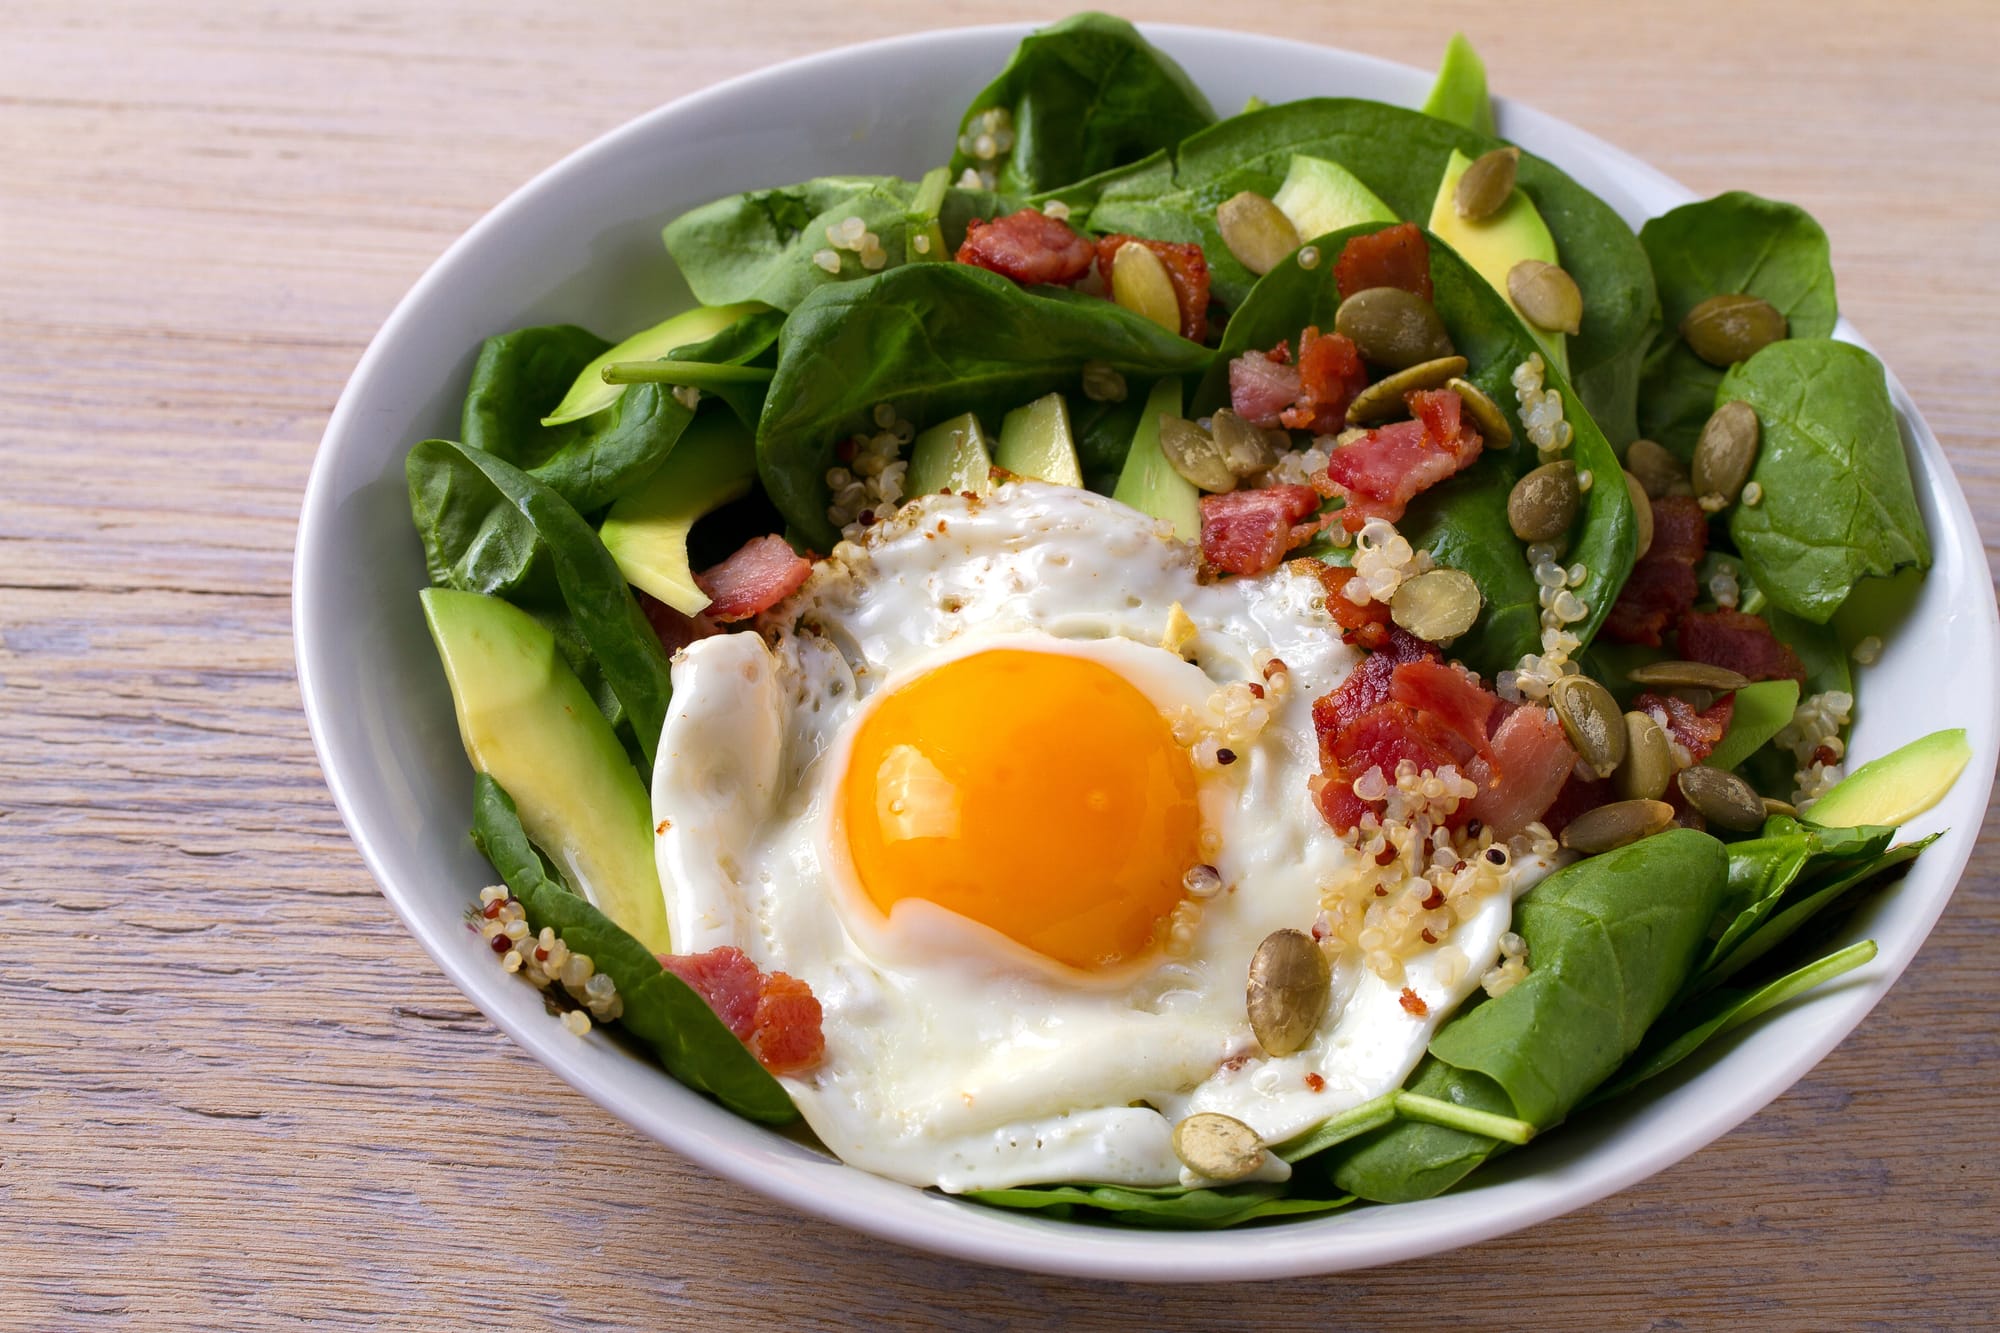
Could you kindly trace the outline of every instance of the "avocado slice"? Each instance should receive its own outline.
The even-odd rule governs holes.
[[[1484,64],[1463,33],[1454,33],[1448,42],[1435,83],[1421,109],[1424,114],[1471,129],[1490,138],[1496,134]]]
[[[1365,222],[1395,223],[1397,214],[1346,168],[1333,161],[1301,155],[1291,156],[1286,177],[1271,200],[1291,221],[1301,237],[1307,240]]]
[[[1930,734],[1856,769],[1807,809],[1804,818],[1823,827],[1898,826],[1933,807],[1949,790],[1972,757],[1964,729],[1947,729]]]
[[[598,535],[628,582],[683,614],[696,615],[712,600],[695,584],[688,560],[687,537],[697,519],[748,492],[755,477],[754,445],[748,429],[733,413],[716,411],[699,413],[684,431],[667,458],[645,484],[611,504]]]
[[[991,489],[991,455],[983,428],[973,414],[966,413],[929,427],[914,440],[903,492],[911,497],[942,492],[985,494]]]
[[[1051,393],[1006,415],[993,457],[994,466],[1015,475],[1064,486],[1081,487],[1083,480],[1072,436],[1067,404],[1061,393]]]
[[[1568,376],[1565,335],[1538,328],[1513,303],[1507,289],[1508,274],[1517,263],[1529,259],[1555,264],[1558,256],[1552,236],[1533,202],[1517,186],[1507,203],[1488,217],[1474,222],[1458,215],[1454,199],[1460,179],[1473,162],[1462,153],[1453,149],[1434,203],[1428,229],[1445,241],[1507,299],[1558,371]]]
[[[1181,384],[1171,376],[1156,383],[1150,393],[1111,498],[1172,524],[1176,535],[1186,541],[1198,541],[1200,533],[1199,489],[1175,471],[1165,458],[1160,445],[1161,417],[1179,415],[1181,408]]]
[[[550,632],[526,612],[496,597],[434,587],[419,594],[452,694],[462,740],[473,768],[492,777],[513,798],[528,837],[557,864],[569,886],[656,953],[670,950],[668,924],[655,862],[648,791],[606,719],[562,657]]]
[[[760,303],[752,302],[712,307],[699,307],[675,316],[619,342],[596,357],[582,369],[559,405],[540,423],[546,427],[567,423],[593,414],[613,404],[627,386],[604,383],[601,372],[605,366],[616,362],[661,360],[677,348],[707,341],[749,314],[764,309]]]

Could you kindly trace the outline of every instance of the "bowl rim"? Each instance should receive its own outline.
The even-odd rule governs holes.
[[[327,716],[330,705],[317,664],[328,650],[311,595],[334,556],[324,539],[337,500],[332,460],[358,428],[362,398],[409,325],[477,250],[537,198],[572,174],[647,141],[690,113],[847,63],[906,55],[941,42],[985,43],[1003,51],[1040,25],[1022,22],[919,31],[828,49],[745,72],[659,106],[599,136],[539,172],[483,215],[437,258],[397,304],[364,351],[329,418],[306,485],[295,543],[293,621],[296,673],[315,753],[342,820],[369,870],[404,924],[462,993],[541,1064],[635,1130],[724,1177],[805,1213],[933,1253],[1056,1275],[1161,1282],[1265,1279],[1322,1274],[1411,1259],[1482,1241],[1594,1203],[1700,1150],[1776,1099],[1859,1025],[1920,948],[1963,873],[1979,830],[1967,829],[1925,859],[1944,887],[1906,919],[1912,928],[1907,949],[1889,950],[1821,998],[1855,1010],[1791,1049],[1754,1088],[1733,1090],[1693,1132],[1642,1143],[1565,1169],[1564,1189],[1525,1194],[1439,1222],[1422,1203],[1395,1206],[1408,1225],[1376,1225],[1363,1237],[1340,1227],[1347,1211],[1265,1227],[1213,1232],[1173,1232],[1086,1226],[969,1205],[815,1158],[815,1165],[861,1178],[849,1189],[828,1190],[817,1173],[781,1170],[751,1158],[749,1145],[769,1134],[670,1079],[660,1106],[638,1106],[611,1082],[579,1067],[574,1040],[550,1023],[523,1023],[488,997],[511,979],[448,948],[418,919],[415,896],[395,876],[357,817],[358,798]],[[1494,97],[1496,112],[1514,138],[1561,138],[1658,198],[1688,203],[1698,197],[1671,177],[1591,133],[1508,98]],[[1942,448],[1892,370],[1888,387],[1921,461],[1916,481],[1928,490],[1942,523],[1932,542],[1979,543],[1971,511]],[[1313,51],[1395,79],[1429,81],[1430,73],[1384,58],[1299,40],[1189,25],[1144,23],[1140,30],[1163,45],[1206,42],[1244,53]],[[1988,801],[1994,778],[1992,756],[1977,753],[1965,775]],[[2000,617],[1990,599],[1973,611],[1988,645],[2000,640]],[[2000,703],[1987,700],[1985,735],[1994,735]],[[1835,336],[1868,346],[1843,316]],[[877,1184],[905,1193],[908,1206],[886,1202]]]

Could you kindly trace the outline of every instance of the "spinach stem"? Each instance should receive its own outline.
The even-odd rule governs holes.
[[[1395,1112],[1404,1118],[1438,1125],[1519,1145],[1527,1144],[1537,1131],[1530,1122],[1478,1110],[1419,1094],[1403,1091],[1395,1094]]]
[[[1362,1134],[1391,1123],[1395,1118],[1397,1093],[1391,1092],[1343,1112],[1272,1148],[1277,1155],[1289,1162],[1295,1162]]]
[[[648,361],[614,362],[603,367],[601,374],[606,384],[619,385],[655,383],[698,387],[768,382],[775,372],[768,368],[687,361]]]
[[[1878,951],[1874,940],[1864,940],[1820,959],[1766,986],[1752,995],[1710,1035],[1719,1036],[1730,1031],[1797,996],[1872,960]]]

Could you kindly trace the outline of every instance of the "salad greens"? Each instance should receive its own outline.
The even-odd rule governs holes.
[[[1928,846],[1885,827],[1821,827],[1812,813],[1854,702],[1852,659],[1931,557],[1883,367],[1863,349],[1832,339],[1837,312],[1827,235],[1800,209],[1737,191],[1632,227],[1555,165],[1523,152],[1498,208],[1540,216],[1531,246],[1457,207],[1446,171],[1501,150],[1480,57],[1456,34],[1422,111],[1337,95],[1248,108],[1221,120],[1181,68],[1121,19],[1087,12],[1034,33],[939,138],[937,159],[921,179],[839,174],[718,199],[664,223],[663,244],[701,304],[616,344],[571,324],[498,332],[478,349],[456,440],[418,442],[406,462],[411,510],[432,584],[502,598],[543,624],[647,783],[671,693],[668,647],[760,614],[710,601],[730,551],[806,568],[793,554],[825,553],[902,496],[879,483],[920,438],[962,428],[975,440],[1032,400],[1086,483],[1199,536],[1209,575],[1232,572],[1208,548],[1210,517],[1275,496],[1319,514],[1276,533],[1281,547],[1359,568],[1345,486],[1300,487],[1303,451],[1380,444],[1390,427],[1341,429],[1354,392],[1397,361],[1347,341],[1343,369],[1308,368],[1305,331],[1342,329],[1343,272],[1425,299],[1464,368],[1458,400],[1484,447],[1459,473],[1395,499],[1400,534],[1479,598],[1443,652],[1493,683],[1492,718],[1546,704],[1563,653],[1609,690],[1608,728],[1664,728],[1681,757],[1743,780],[1769,817],[1738,814],[1710,837],[1698,792],[1657,787],[1682,826],[1581,851],[1515,904],[1527,975],[1479,990],[1440,1024],[1406,1082],[1267,1148],[1295,1168],[1287,1182],[1140,1189],[1085,1181],[971,1192],[968,1199],[1050,1216],[1186,1229],[1227,1226],[1433,1195],[1575,1113],[1659,1077],[1755,1017],[1869,961],[1872,943],[1832,944],[1828,926]],[[615,982],[621,1028],[681,1081],[754,1120],[781,1124],[797,1114],[784,1087],[693,990],[623,924],[570,888],[523,828],[567,827],[515,777],[523,807],[484,772],[475,780],[474,837],[536,930],[550,929]],[[1696,448],[1712,411],[1748,404],[1761,435],[1745,487],[1705,497],[1696,552],[1666,581],[1641,543],[1693,479],[1655,474],[1636,492],[1619,466],[1641,434],[1705,476],[1721,466]],[[1698,723],[1715,716],[1707,688],[1638,686],[1626,673],[1673,657],[1686,615],[1713,610],[1729,631],[1773,640],[1713,732],[1666,713],[1620,716],[1660,690]],[[1547,336],[1500,287],[1549,260],[1549,241],[1582,302],[1581,322],[1542,377],[1570,438],[1524,409],[1513,378]],[[1925,810],[1950,782],[1920,743],[1843,783],[1829,809],[1886,821]],[[1690,311],[1717,296],[1766,301],[1785,333],[1725,368],[1700,358],[1679,331]],[[1579,491],[1539,569],[1513,501],[1523,475],[1557,455],[1575,464]],[[1564,734],[1541,811],[1549,829],[1613,799],[1576,764],[1582,732],[1557,698]],[[673,607],[630,588],[601,531],[672,573]],[[1686,583],[1662,634],[1634,635],[1615,611]],[[1343,631],[1368,650],[1411,636],[1393,601]],[[1427,255],[1428,272],[1382,278],[1385,243]],[[1498,788],[1517,759],[1468,746]],[[1260,375],[1282,383],[1276,407],[1252,402]],[[1112,234],[1142,246],[1108,272]],[[1151,273],[1151,305],[1119,284]],[[631,773],[593,721],[594,748]]]

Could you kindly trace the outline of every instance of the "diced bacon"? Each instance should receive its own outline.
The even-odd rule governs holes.
[[[957,262],[982,267],[1023,285],[1042,284],[1069,285],[1088,274],[1095,252],[1093,245],[1064,221],[1031,207],[987,221],[972,220],[956,256]]]
[[[1393,522],[1401,518],[1411,498],[1473,464],[1483,449],[1483,437],[1462,418],[1463,402],[1454,390],[1419,391],[1408,396],[1417,419],[1381,427],[1333,452],[1326,470],[1328,480],[1357,515],[1378,515]]]
[[[641,609],[669,656],[696,640],[723,632],[706,613],[690,617],[635,587],[634,592]]]
[[[1475,762],[1469,775],[1482,788],[1469,804],[1468,817],[1480,820],[1499,838],[1508,838],[1545,814],[1569,778],[1577,758],[1556,718],[1550,709],[1534,703],[1513,709],[1493,734],[1491,764]]]
[[[1456,760],[1462,768],[1475,755],[1490,755],[1488,720],[1498,701],[1496,696],[1482,687],[1477,678],[1460,666],[1429,659],[1399,665],[1392,672],[1390,698],[1434,719],[1458,738],[1460,744],[1454,747]]]
[[[1680,618],[1678,629],[1679,650],[1685,659],[1733,670],[1753,681],[1790,679],[1804,685],[1807,673],[1798,655],[1787,645],[1777,640],[1763,617],[1728,609],[1711,612],[1686,611]]]
[[[797,554],[783,538],[773,534],[753,538],[716,566],[694,576],[697,586],[712,599],[704,614],[722,622],[742,620],[769,610],[797,590],[811,573],[811,563]]]
[[[1175,291],[1180,316],[1182,336],[1197,342],[1204,341],[1206,334],[1210,281],[1205,255],[1198,244],[1153,240],[1122,234],[1112,234],[1098,239],[1097,257],[1100,274],[1106,283],[1110,282],[1116,254],[1124,244],[1135,241],[1153,251],[1164,263]]]
[[[1646,692],[1638,695],[1633,702],[1633,709],[1649,714],[1674,740],[1687,749],[1695,763],[1704,761],[1726,733],[1733,717],[1734,694],[1725,695],[1705,710],[1698,710],[1689,702],[1677,696]]]
[[[1393,673],[1397,666],[1420,660],[1442,660],[1435,648],[1392,624],[1387,628],[1387,642],[1380,651],[1371,652],[1334,690],[1314,701],[1313,719],[1323,758],[1328,755],[1339,732],[1360,715],[1390,699]]]
[[[1434,296],[1427,241],[1416,223],[1401,223],[1370,234],[1351,238],[1343,247],[1334,269],[1339,296],[1344,300],[1364,289],[1387,286],[1402,288],[1430,301]]]
[[[798,1073],[817,1065],[824,1052],[821,1005],[805,982],[784,973],[763,974],[745,954],[733,947],[725,946],[696,955],[658,955],[661,964],[697,992],[730,1030],[772,1074]]]
[[[1351,569],[1301,557],[1290,566],[1318,578],[1326,592],[1325,607],[1330,617],[1341,627],[1343,641],[1375,652],[1387,645],[1391,621],[1388,605],[1371,599],[1357,604],[1344,594],[1350,580],[1359,576]]]
[[[1235,491],[1201,497],[1201,544],[1204,560],[1215,569],[1229,573],[1251,575],[1264,573],[1276,568],[1295,543],[1294,526],[1316,513],[1321,497],[1313,488],[1301,485],[1278,485],[1260,489]]]
[[[1336,769],[1351,780],[1376,766],[1392,779],[1402,761],[1411,761],[1419,771],[1430,771],[1458,761],[1454,742],[1459,739],[1438,719],[1393,699],[1371,708],[1344,728],[1335,740],[1330,756]]]
[[[1340,333],[1322,335],[1314,325],[1303,330],[1298,361],[1300,393],[1295,405],[1280,414],[1280,421],[1286,428],[1306,430],[1316,435],[1334,434],[1344,427],[1348,405],[1368,384],[1367,372],[1355,343]]]
[[[1229,362],[1229,384],[1232,410],[1250,424],[1263,428],[1273,428],[1281,425],[1281,414],[1292,408],[1301,395],[1301,373],[1298,368],[1259,352],[1248,352]]]
[[[1660,647],[1664,635],[1693,604],[1699,590],[1695,570],[1707,549],[1707,516],[1692,497],[1670,496],[1651,501],[1654,533],[1648,552],[1636,562],[1603,626],[1603,633],[1616,641]]]

